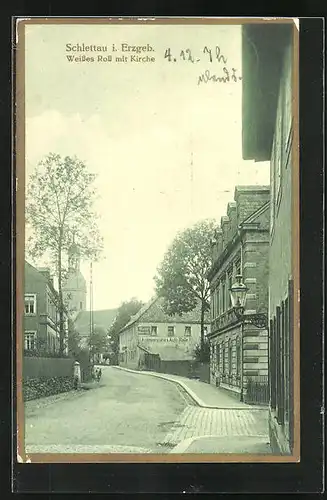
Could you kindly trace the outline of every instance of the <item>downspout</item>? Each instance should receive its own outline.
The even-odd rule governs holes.
[[[244,329],[244,317],[241,321],[241,382],[240,380],[241,386],[241,390],[240,399],[242,403],[244,400],[244,386],[243,388],[244,382]],[[242,278],[243,276],[243,242],[242,231],[242,227],[240,224],[238,227],[238,232],[240,239],[241,250],[240,267]]]

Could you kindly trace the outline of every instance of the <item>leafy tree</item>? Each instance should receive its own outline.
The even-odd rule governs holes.
[[[128,301],[124,301],[118,309],[116,317],[111,327],[109,328],[108,333],[111,339],[111,344],[113,352],[113,363],[118,363],[119,347],[119,333],[122,328],[130,321],[131,317],[137,313],[141,308],[145,304],[136,298],[132,298]]]
[[[204,326],[205,312],[210,309],[209,300],[210,294],[209,283],[207,279],[207,274],[212,264],[211,251],[211,242],[214,236],[216,225],[216,220],[206,219],[183,231],[179,232],[168,249],[161,264],[158,269],[155,277],[156,289],[158,296],[163,297],[164,301],[163,306],[167,314],[172,315],[177,314],[181,315],[194,309],[200,300],[201,308],[200,322],[201,324],[201,336],[200,347],[203,352],[205,348]]]
[[[64,352],[65,345],[64,316],[65,309],[62,288],[67,275],[67,252],[73,241],[79,250],[81,258],[96,260],[99,258],[102,248],[102,240],[97,227],[97,217],[93,210],[93,205],[95,198],[95,190],[93,186],[95,175],[89,172],[85,164],[75,157],[62,157],[58,154],[50,153],[39,163],[30,178],[27,189],[26,222],[31,234],[27,242],[27,252],[32,261],[45,256],[49,257],[49,262],[53,272],[58,277],[59,309],[60,353]]]
[[[105,329],[100,327],[94,327],[94,330],[89,338],[88,343],[92,359],[94,355],[102,353],[106,351],[108,347],[108,338],[107,333]]]
[[[206,339],[205,338],[202,346],[201,348],[201,344],[197,344],[194,349],[193,355],[195,360],[201,362],[205,363],[210,361],[210,344],[208,340]]]

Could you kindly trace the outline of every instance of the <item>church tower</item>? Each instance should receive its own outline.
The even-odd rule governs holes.
[[[68,308],[69,312],[72,316],[76,316],[78,312],[86,310],[86,281],[80,270],[80,252],[78,247],[73,240],[73,242],[68,251],[68,275],[63,287],[63,299]]]

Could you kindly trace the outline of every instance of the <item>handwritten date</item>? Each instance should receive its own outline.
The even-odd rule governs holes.
[[[205,61],[210,63],[217,62],[226,65],[228,61],[224,54],[222,53],[221,48],[217,45],[213,50],[209,47],[205,46],[202,50],[200,54],[194,55],[191,50],[188,48],[180,50],[179,54],[173,55],[170,48],[167,48],[165,51],[164,58],[168,60],[168,62],[177,62],[177,60],[185,61],[193,63],[197,63],[204,59]]]

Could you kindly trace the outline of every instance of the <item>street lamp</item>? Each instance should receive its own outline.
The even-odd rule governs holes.
[[[243,346],[244,328],[244,324],[247,323],[253,325],[258,328],[268,328],[268,318],[266,314],[259,313],[253,314],[244,314],[245,309],[246,297],[248,287],[243,283],[242,279],[242,275],[238,274],[236,277],[236,282],[231,286],[230,290],[232,307],[236,316],[241,322],[241,391],[240,400],[243,401],[244,399],[243,376]]]
[[[248,323],[253,325],[259,328],[268,328],[268,319],[267,315],[262,313],[250,314],[244,314],[246,298],[246,296],[248,289],[246,285],[242,281],[242,275],[237,275],[236,278],[237,281],[231,286],[230,290],[232,306],[237,317],[240,321]]]

